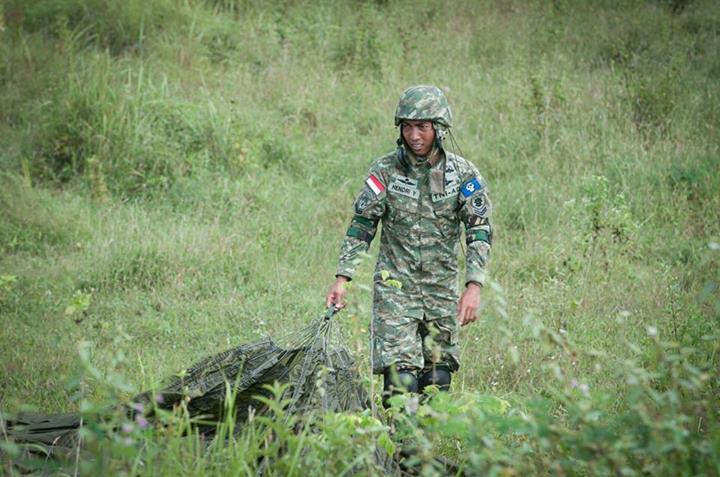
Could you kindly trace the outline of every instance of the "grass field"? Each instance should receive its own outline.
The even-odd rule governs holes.
[[[371,160],[394,147],[393,113],[399,94],[409,84],[432,83],[446,90],[456,119],[455,135],[463,151],[487,179],[494,208],[495,239],[480,320],[461,331],[462,361],[444,417],[433,423],[410,419],[409,427],[424,430],[430,452],[458,459],[469,473],[496,475],[720,475],[720,270],[720,7],[715,1],[378,1],[128,0],[4,0],[0,26],[0,411],[11,414],[29,408],[46,412],[64,412],[128,397],[207,355],[267,335],[287,335],[321,314],[355,196]],[[230,444],[204,450],[176,435],[137,434],[138,447],[99,443],[82,471],[88,474],[165,475],[255,474],[261,430],[255,429]],[[346,429],[323,444],[287,433],[287,449],[306,449],[297,463],[269,468],[270,475],[376,473],[345,456],[366,456],[368,441],[329,416],[325,429]],[[367,325],[370,315],[372,258],[366,259],[352,285],[349,308],[339,316],[367,381]],[[510,406],[499,415],[457,412],[466,396],[495,396]],[[8,473],[17,450],[6,444],[2,463]],[[425,473],[441,472],[423,459]]]

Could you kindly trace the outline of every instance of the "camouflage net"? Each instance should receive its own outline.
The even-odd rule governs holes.
[[[230,388],[236,396],[231,411],[236,415],[236,429],[241,429],[251,413],[259,415],[267,410],[257,396],[273,397],[267,386],[276,383],[288,384],[281,399],[288,401],[287,416],[312,411],[354,411],[368,408],[370,404],[368,396],[360,382],[359,375],[349,351],[342,343],[338,328],[332,318],[336,310],[331,307],[327,313],[296,334],[287,346],[281,347],[268,338],[234,348],[199,361],[186,370],[170,379],[160,390],[143,392],[132,399],[134,405],[126,409],[129,418],[133,418],[138,408],[171,410],[184,405],[190,418],[202,418],[202,424],[197,425],[199,432],[211,438],[228,409],[226,399]],[[47,455],[64,454],[78,445],[78,430],[82,423],[80,414],[60,414],[47,416],[24,414],[6,422],[7,437],[15,442],[36,444]]]

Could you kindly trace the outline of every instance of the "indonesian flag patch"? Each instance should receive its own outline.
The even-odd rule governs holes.
[[[366,183],[375,194],[378,195],[384,191],[385,187],[375,175],[371,174],[366,180]]]

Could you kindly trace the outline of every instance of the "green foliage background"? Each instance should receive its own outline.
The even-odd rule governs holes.
[[[704,448],[718,448],[718,385],[720,194],[720,8],[715,1],[407,1],[101,0],[4,0],[0,22],[0,401],[3,412],[15,412],[29,405],[47,412],[76,410],[80,400],[71,378],[84,374],[76,345],[89,341],[88,360],[103,373],[122,372],[137,391],[201,357],[267,334],[282,335],[320,314],[356,191],[371,160],[394,147],[392,116],[398,96],[409,84],[430,83],[445,88],[456,117],[455,135],[465,155],[477,165],[490,184],[496,230],[491,269],[493,284],[484,291],[481,320],[461,331],[463,366],[455,379],[454,390],[499,395],[522,413],[542,398],[555,425],[580,430],[571,408],[580,401],[577,416],[600,411],[604,424],[633,412],[648,395],[653,403],[641,415],[667,425],[664,417],[683,416],[668,428]],[[681,444],[665,453],[659,451],[627,472],[719,473],[717,451],[698,455]],[[349,310],[342,316],[359,359],[366,357],[372,260],[366,260],[351,292]],[[568,434],[561,434],[557,446],[533,455],[509,452],[504,470],[523,465],[541,474],[578,457]],[[83,398],[97,403],[107,398],[108,388],[91,379]],[[700,468],[687,467],[673,452],[698,460]],[[452,446],[440,440],[438,452],[452,454]],[[576,439],[602,442],[599,433]],[[539,437],[539,427],[517,433]]]

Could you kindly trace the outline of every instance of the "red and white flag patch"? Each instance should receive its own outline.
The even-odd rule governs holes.
[[[367,178],[366,183],[375,194],[378,195],[385,190],[385,187],[375,175],[372,174]]]

